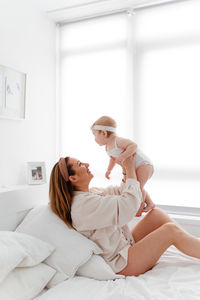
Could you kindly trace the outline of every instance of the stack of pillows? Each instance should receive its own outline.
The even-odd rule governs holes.
[[[55,247],[43,241],[28,235],[10,231],[0,231],[0,299],[5,300],[27,300],[32,299],[40,293],[56,273],[56,270],[46,264],[42,263],[47,257],[52,254],[55,249]]]
[[[92,241],[88,239],[73,229],[68,228],[66,224],[58,217],[53,213],[48,205],[39,206],[31,210],[26,216],[20,225],[17,227],[15,232],[4,231],[0,231],[0,249],[2,249],[0,256],[0,299],[6,299],[3,293],[7,291],[8,285],[18,287],[14,281],[14,277],[19,278],[16,274],[24,272],[25,279],[29,277],[29,272],[32,279],[31,287],[35,288],[32,294],[37,295],[44,287],[51,288],[67,279],[72,278],[75,274],[79,276],[83,276],[99,280],[110,280],[124,277],[125,276],[115,274],[110,267],[99,254],[103,251]],[[29,298],[24,297],[18,299],[31,299],[29,289]],[[39,273],[46,273],[42,275],[40,279]],[[38,288],[36,281],[41,284]],[[15,299],[17,299],[15,290]],[[36,272],[31,275],[32,271]],[[24,296],[26,292],[24,289]]]

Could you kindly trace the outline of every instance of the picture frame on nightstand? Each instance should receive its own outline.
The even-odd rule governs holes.
[[[46,169],[45,162],[29,162],[27,163],[28,169],[28,184],[32,185],[33,184],[41,184],[46,183]]]

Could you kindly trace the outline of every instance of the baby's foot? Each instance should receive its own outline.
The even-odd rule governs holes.
[[[143,210],[145,206],[146,191],[144,190],[142,190],[142,198],[143,200],[141,204],[139,209],[136,214],[136,217],[140,217],[142,214]]]
[[[148,204],[144,207],[142,212],[147,212],[153,209],[154,207],[155,209],[155,205],[152,201],[151,203],[146,203]]]
[[[141,216],[145,205],[144,201],[142,201],[142,202],[139,209],[136,214],[136,217],[140,217]]]

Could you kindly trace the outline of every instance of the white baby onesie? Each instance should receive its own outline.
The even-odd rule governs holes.
[[[135,165],[136,169],[142,165],[148,164],[152,165],[152,163],[150,159],[139,149],[137,149],[135,161]],[[124,150],[124,149],[118,147],[117,144],[117,137],[115,140],[115,147],[112,149],[107,151],[106,149],[107,154],[111,157],[111,156],[114,157],[119,157],[120,155]]]

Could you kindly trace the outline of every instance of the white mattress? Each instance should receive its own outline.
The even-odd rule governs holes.
[[[173,300],[200,300],[200,260],[189,257],[181,253],[172,246],[165,253],[153,269],[138,277],[126,277],[126,279],[118,279],[114,281],[99,281],[82,277],[75,277],[63,282],[36,298],[38,300],[96,300],[159,300],[164,300],[168,299]]]

